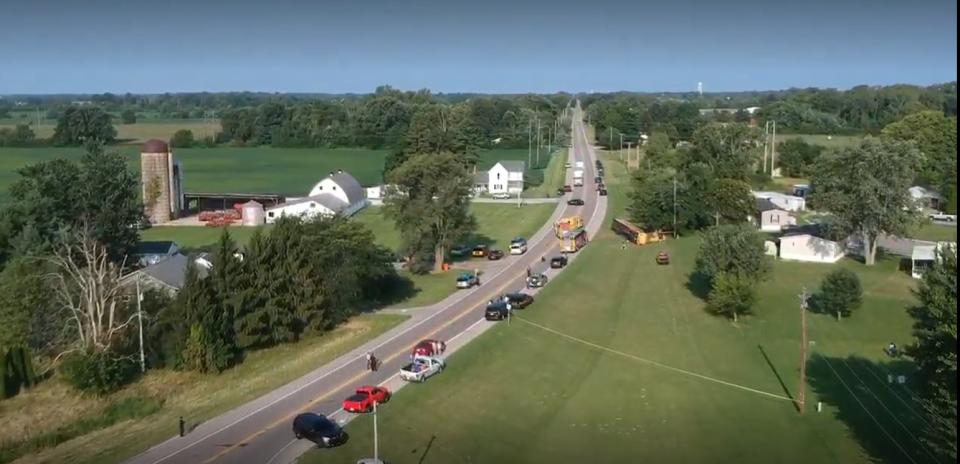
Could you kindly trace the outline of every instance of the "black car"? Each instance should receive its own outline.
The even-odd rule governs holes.
[[[551,259],[550,264],[550,268],[562,268],[567,265],[568,261],[568,257],[560,255],[562,256],[556,256]]]
[[[508,315],[507,303],[501,299],[500,300],[494,301],[487,305],[485,312],[485,319],[489,321],[506,319]]]
[[[603,182],[603,178],[599,176],[598,176],[594,178],[594,182],[598,184],[604,183]]]
[[[599,190],[599,195],[602,196],[607,196],[607,190],[604,188],[603,188]]]
[[[487,255],[487,259],[490,260],[498,260],[503,258],[505,253],[501,250],[497,249],[492,249],[488,251]]]
[[[567,201],[568,206],[569,205],[576,206],[583,206],[585,202],[581,199],[575,198]]]
[[[315,443],[320,447],[332,448],[346,443],[349,437],[347,433],[338,425],[334,422],[322,415],[307,412],[297,415],[293,422],[293,431],[296,438],[301,439],[305,438]]]
[[[534,302],[534,297],[528,294],[520,292],[516,292],[505,295],[513,309],[521,309],[525,308]]]
[[[599,168],[597,174],[599,175],[597,176],[603,177],[604,175],[604,170],[603,168]]]

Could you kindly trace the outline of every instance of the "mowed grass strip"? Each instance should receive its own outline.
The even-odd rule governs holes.
[[[158,401],[163,405],[157,412],[135,420],[125,420],[98,430],[94,430],[37,453],[24,456],[15,463],[91,463],[119,462],[175,435],[178,430],[178,417],[184,417],[188,428],[237,407],[308,373],[403,322],[407,316],[366,314],[354,317],[348,322],[322,336],[308,337],[297,343],[282,345],[249,353],[242,364],[219,375],[206,375],[168,370],[149,371],[146,377],[115,395],[112,399],[140,398]],[[91,422],[110,407],[109,401],[80,396],[56,378],[1,403],[0,440],[5,446],[82,421]]]
[[[889,260],[869,269],[850,259],[837,265],[851,268],[861,277],[865,289],[864,304],[852,317],[839,323],[829,315],[809,313],[811,349],[806,415],[799,415],[792,403],[662,369],[568,340],[519,321],[501,323],[450,357],[448,370],[424,384],[407,387],[379,411],[380,457],[394,463],[521,462],[581,463],[692,462],[798,463],[819,462],[930,462],[922,450],[900,424],[917,426],[911,385],[887,385],[885,372],[907,372],[908,367],[887,361],[881,350],[891,339],[905,345],[910,339],[910,320],[904,309],[913,302],[909,291],[916,284]],[[776,262],[772,276],[759,284],[755,314],[736,323],[705,313],[704,303],[687,288],[700,240],[696,235],[654,246],[622,248],[622,242],[605,228],[569,268],[556,278],[519,317],[590,342],[681,369],[774,394],[795,397],[798,393],[800,318],[798,295],[804,286],[814,292],[823,276],[837,266]],[[367,416],[348,425],[352,440],[340,449],[310,451],[300,462],[347,463],[371,454],[372,422]],[[613,213],[606,220],[623,213],[626,203],[623,164],[606,157]],[[671,265],[658,267],[653,260],[660,250],[670,251]],[[823,412],[816,413],[816,401],[823,401]]]

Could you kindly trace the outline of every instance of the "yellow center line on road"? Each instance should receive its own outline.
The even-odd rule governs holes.
[[[219,459],[233,450],[243,446],[270,430],[286,422],[288,422],[299,413],[295,412],[279,419],[266,427],[234,444],[226,447],[215,455],[201,462],[206,464]],[[327,393],[307,403],[304,408],[308,409],[325,400],[338,391],[362,379],[368,372],[364,371],[333,388]],[[434,329],[423,337],[427,339],[431,338],[438,333],[472,312],[468,310],[463,312]],[[490,294],[495,295],[501,293],[504,289],[513,283],[512,278],[507,281]],[[387,363],[399,356],[408,352],[405,350],[399,350],[387,357],[383,362]],[[483,306],[482,299],[480,304],[475,306]]]

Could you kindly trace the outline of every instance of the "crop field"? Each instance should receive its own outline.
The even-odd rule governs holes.
[[[173,119],[175,120],[154,120],[149,119],[139,121],[134,124],[115,124],[114,126],[117,131],[117,139],[122,143],[138,144],[153,138],[169,140],[176,131],[182,129],[187,129],[193,132],[195,139],[199,139],[208,136],[213,136],[221,130],[220,122],[216,121]],[[48,138],[52,136],[56,125],[56,121],[45,121],[39,126],[31,126],[37,138]],[[8,127],[13,128],[17,124],[27,123],[26,119],[19,122],[15,119],[0,120],[0,128]]]
[[[908,360],[889,360],[881,350],[892,340],[902,346],[910,342],[911,320],[904,309],[914,302],[910,291],[916,283],[888,260],[870,268],[850,259],[834,265],[776,262],[771,276],[759,284],[754,314],[736,323],[704,312],[701,284],[690,279],[700,238],[694,235],[648,247],[623,246],[623,242],[606,229],[595,237],[576,262],[552,281],[531,307],[520,312],[511,324],[499,324],[450,357],[448,370],[424,384],[407,387],[379,410],[380,458],[393,463],[496,463],[500,462],[603,463],[690,463],[694,462],[787,463],[932,462],[916,438],[920,420]],[[823,276],[838,265],[857,272],[864,287],[864,305],[841,323],[828,314],[807,313],[810,347],[805,413],[799,414],[792,401],[800,395],[798,378],[800,326],[799,295],[804,287],[814,292]],[[353,463],[372,452],[372,419],[367,415],[347,425],[351,439],[343,448],[309,451],[300,463]],[[612,214],[607,222],[626,208],[626,178],[622,163],[607,159]],[[672,263],[658,267],[653,259],[660,250],[670,251]],[[888,383],[888,375],[905,375],[906,384]]]

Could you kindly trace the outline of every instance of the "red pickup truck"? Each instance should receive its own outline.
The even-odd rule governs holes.
[[[357,413],[368,412],[372,411],[374,403],[382,404],[388,402],[391,396],[391,392],[385,388],[376,386],[363,386],[358,388],[354,394],[343,401],[342,407],[345,411]]]
[[[421,341],[413,348],[412,355],[413,357],[420,356],[438,356],[444,353],[446,348],[445,342],[438,340],[427,339]]]

